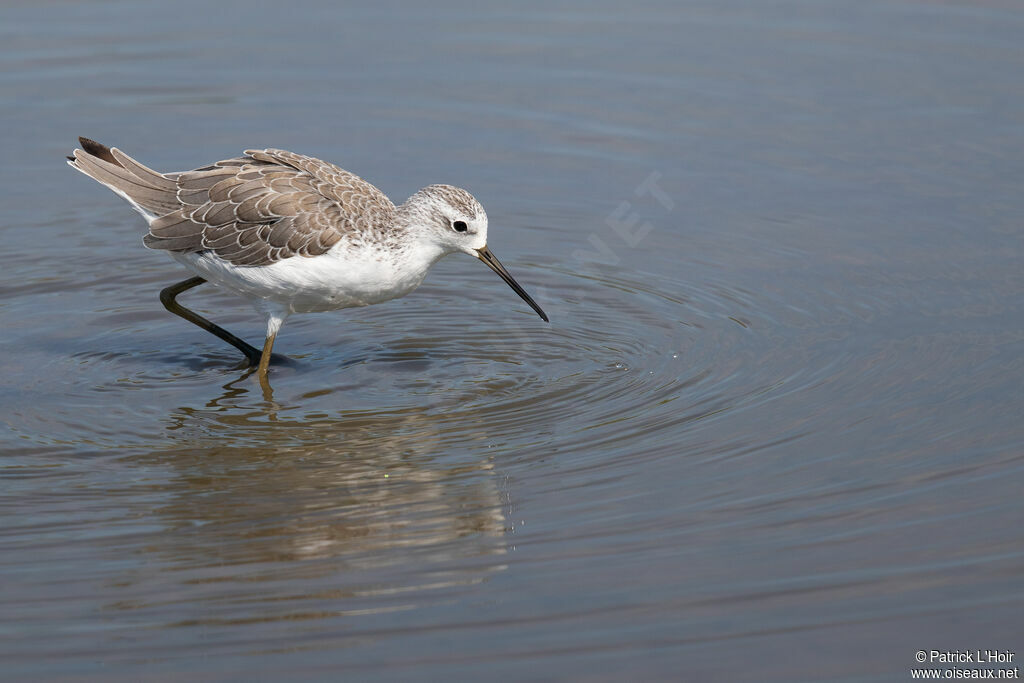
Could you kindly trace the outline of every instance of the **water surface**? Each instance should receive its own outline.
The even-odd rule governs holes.
[[[381,679],[907,680],[917,649],[1022,648],[1024,281],[1021,270],[1024,154],[1024,10],[1010,2],[732,2],[558,5],[531,3],[504,10],[454,2],[353,9],[318,2],[278,8],[249,3],[14,3],[2,10],[0,60],[6,163],[0,165],[5,265],[0,281],[0,608],[0,650],[7,675],[20,679]],[[164,255],[141,246],[142,222],[119,198],[62,164],[80,134],[120,147],[155,169],[188,169],[258,146],[312,153],[361,174],[398,201],[433,181],[467,186],[489,211],[492,248],[552,318],[548,326],[481,264],[459,255],[440,263],[416,293],[387,305],[291,319],[278,339],[271,400],[237,368],[238,352],[161,309],[158,290],[188,275]],[[244,302],[205,286],[181,299],[239,335],[258,342],[263,324]]]

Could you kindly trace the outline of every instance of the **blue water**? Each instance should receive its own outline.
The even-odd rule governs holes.
[[[0,164],[4,264],[0,294],[0,657],[11,680],[549,680],[908,681],[918,649],[1020,649],[1023,629],[1024,280],[1021,218],[1024,214],[1024,8],[1012,1],[733,2],[520,4],[503,9],[456,2],[350,8],[332,3],[10,3],[0,10],[0,100],[6,163]],[[161,171],[194,168],[257,146],[314,154],[362,175],[397,201],[434,181],[466,186],[488,209],[491,248],[552,318],[548,326],[479,262],[456,255],[438,265],[417,293],[379,307],[292,318],[277,340],[272,399],[237,367],[238,352],[163,310],[157,292],[189,274],[140,243],[145,225],[118,197],[63,164],[81,134],[118,147]],[[263,322],[240,300],[206,286],[181,299],[238,334],[259,343]]]

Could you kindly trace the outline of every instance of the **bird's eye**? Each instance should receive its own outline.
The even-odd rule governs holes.
[[[457,232],[463,233],[467,231],[468,227],[464,221],[456,221],[452,223],[452,228]]]

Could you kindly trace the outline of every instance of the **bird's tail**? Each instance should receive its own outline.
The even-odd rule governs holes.
[[[177,199],[177,185],[174,180],[139,163],[116,148],[111,148],[84,137],[79,137],[82,149],[76,149],[68,159],[69,165],[104,185],[126,200],[150,222],[158,217],[178,210],[180,205]]]

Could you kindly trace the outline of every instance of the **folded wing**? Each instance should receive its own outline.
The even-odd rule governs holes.
[[[159,174],[119,151],[82,138],[84,151],[76,150],[72,165],[114,190],[147,216],[151,226],[143,241],[150,248],[187,253],[208,251],[237,266],[260,266],[296,256],[312,257],[324,254],[345,235],[354,236],[388,230],[395,207],[383,193],[359,177],[321,160],[281,150],[246,150],[245,156],[226,160],[190,172]]]

